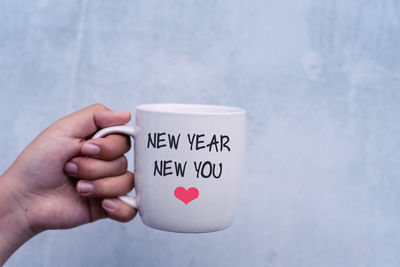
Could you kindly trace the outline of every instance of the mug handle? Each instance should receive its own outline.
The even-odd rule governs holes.
[[[138,131],[136,126],[132,125],[124,125],[120,126],[114,126],[101,129],[101,130],[94,134],[94,136],[90,139],[100,138],[113,133],[125,134],[126,135],[131,136],[134,138]],[[138,209],[138,206],[137,197],[132,197],[125,195],[123,196],[119,196],[119,200],[120,199],[131,206],[136,209]]]

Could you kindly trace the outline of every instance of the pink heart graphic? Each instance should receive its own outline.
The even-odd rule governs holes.
[[[174,192],[175,197],[182,201],[186,205],[190,202],[195,199],[199,196],[199,192],[197,188],[193,187],[190,188],[186,190],[184,187],[177,187]]]

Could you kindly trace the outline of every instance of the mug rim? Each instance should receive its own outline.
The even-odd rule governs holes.
[[[247,112],[243,109],[238,107],[221,105],[197,104],[168,103],[156,103],[152,104],[143,104],[136,107],[136,111],[142,111],[147,112],[167,114],[194,115],[213,115],[217,116],[226,115],[242,115]]]

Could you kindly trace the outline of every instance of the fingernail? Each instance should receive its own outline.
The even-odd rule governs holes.
[[[100,147],[96,145],[88,143],[86,144],[84,144],[82,149],[82,153],[86,155],[98,155],[100,152]]]
[[[111,211],[115,211],[117,209],[118,205],[118,204],[115,200],[107,199],[103,201],[103,207],[107,210]]]
[[[82,195],[88,195],[92,193],[93,191],[93,185],[90,183],[82,180],[78,182],[77,187],[78,192]]]
[[[78,169],[77,164],[76,164],[72,162],[68,162],[65,166],[65,171],[67,174],[71,174],[72,175],[77,173]]]

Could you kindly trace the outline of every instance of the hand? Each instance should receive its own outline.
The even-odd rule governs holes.
[[[107,217],[123,222],[131,220],[137,211],[116,197],[130,192],[134,185],[133,174],[127,171],[127,161],[124,155],[130,148],[130,142],[129,137],[115,134],[102,138],[88,140],[88,138],[101,128],[128,123],[130,119],[130,113],[119,111],[112,111],[100,104],[96,104],[81,110],[57,121],[42,133],[23,151],[12,165],[0,178],[0,264],[17,248],[28,239],[39,232],[49,229],[63,229],[73,227]],[[9,248],[2,249],[2,242]]]

